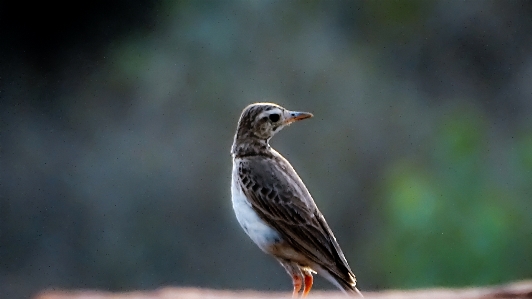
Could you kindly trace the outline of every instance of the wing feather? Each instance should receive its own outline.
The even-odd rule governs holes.
[[[288,161],[280,156],[272,159],[264,159],[264,157],[249,157],[241,163],[239,173],[243,191],[250,202],[253,208],[266,223],[277,230],[292,247],[306,256],[313,262],[326,269],[330,272],[349,282],[354,276],[333,234],[305,186]]]

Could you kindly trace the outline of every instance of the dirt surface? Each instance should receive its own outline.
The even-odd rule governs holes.
[[[118,293],[96,291],[92,290],[77,290],[73,291],[63,290],[46,290],[36,295],[33,299],[151,299],[226,299],[233,298],[237,299],[242,298],[260,299],[273,298],[291,298],[291,294],[287,293],[283,293],[247,291],[237,291],[185,288],[176,288],[171,287],[150,291],[138,291]],[[402,291],[396,290],[373,292],[363,292],[365,298],[382,299],[417,299],[428,298],[435,299],[454,298],[459,299],[532,298],[532,281],[523,281],[505,285],[489,287],[475,288],[451,289],[442,289],[406,290]],[[347,298],[341,292],[323,292],[317,291],[312,293],[306,298],[313,299]]]

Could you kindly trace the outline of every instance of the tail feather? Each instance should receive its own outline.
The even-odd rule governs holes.
[[[357,295],[361,297],[365,297],[361,293],[356,286],[356,279],[350,270],[347,273],[347,275],[341,275],[332,271],[325,269],[321,267],[316,267],[317,272],[322,276],[328,280],[335,285],[345,293],[349,295]]]
[[[355,276],[351,273],[349,273],[349,281],[344,278],[339,276],[334,273],[330,273],[332,277],[334,277],[336,281],[344,292],[348,294],[353,295],[355,294],[361,297],[365,297],[361,293],[356,286],[356,280]]]

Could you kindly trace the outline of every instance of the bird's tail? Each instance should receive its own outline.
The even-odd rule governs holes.
[[[348,273],[347,277],[343,276],[344,275],[341,276],[335,273],[329,272],[329,273],[334,279],[336,283],[346,294],[353,295],[357,295],[363,298],[364,297],[361,292],[360,292],[356,286],[356,279],[354,275],[352,273]]]

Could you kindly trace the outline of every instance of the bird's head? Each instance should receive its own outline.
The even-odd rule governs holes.
[[[305,112],[290,111],[274,103],[255,103],[246,107],[242,113],[238,125],[236,139],[251,139],[268,140],[283,128],[288,125],[296,121],[302,120],[313,116],[311,113]]]

